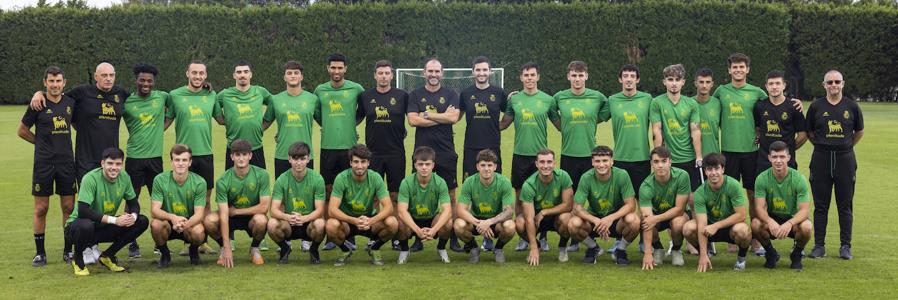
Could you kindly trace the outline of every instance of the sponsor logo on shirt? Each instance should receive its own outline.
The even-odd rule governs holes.
[[[827,124],[828,126],[828,133],[825,137],[832,138],[844,138],[842,123],[840,121],[836,120],[829,120]]]
[[[389,112],[387,108],[383,106],[377,106],[373,109],[375,109],[375,116],[376,118],[374,122],[377,123],[391,123]]]

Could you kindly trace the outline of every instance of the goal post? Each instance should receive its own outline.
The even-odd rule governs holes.
[[[474,84],[474,79],[471,68],[444,68],[442,85],[453,89],[458,92]],[[408,91],[421,87],[425,84],[425,78],[423,68],[396,68],[396,88]],[[504,68],[491,68],[491,74],[489,78],[490,84],[496,86],[504,88]]]

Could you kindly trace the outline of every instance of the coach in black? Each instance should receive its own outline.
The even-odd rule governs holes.
[[[861,109],[856,102],[845,97],[842,92],[845,82],[841,73],[832,69],[825,74],[823,85],[826,91],[826,96],[815,100],[810,106],[806,117],[810,140],[814,147],[810,165],[810,182],[814,200],[814,226],[815,244],[809,257],[816,258],[825,256],[825,239],[828,213],[833,187],[835,187],[835,196],[839,219],[841,245],[838,257],[845,259],[852,259],[851,242],[853,215],[853,198],[855,186],[857,164],[853,147],[858,144],[863,135],[864,124]]]
[[[405,178],[406,166],[404,140],[407,135],[405,120],[408,94],[403,90],[391,87],[391,83],[394,77],[392,63],[386,60],[380,60],[375,63],[375,76],[376,87],[367,90],[360,94],[358,98],[359,115],[365,118],[365,141],[372,153],[372,158],[369,168],[385,176],[390,196],[395,205],[401,181]]]
[[[756,170],[758,175],[771,167],[768,155],[770,146],[773,142],[782,141],[787,145],[791,158],[787,165],[794,169],[798,169],[796,161],[796,152],[806,141],[806,121],[803,113],[790,102],[788,104],[784,92],[786,85],[783,71],[774,70],[768,73],[765,86],[769,98],[758,101],[755,105],[753,113],[758,136],[759,148],[756,163]]]
[[[472,61],[472,71],[474,84],[463,90],[460,94],[459,105],[460,113],[465,116],[466,124],[464,143],[463,164],[463,179],[476,173],[476,156],[481,150],[489,149],[496,153],[499,158],[495,172],[502,173],[501,165],[500,132],[499,125],[500,113],[505,111],[507,103],[507,93],[500,87],[491,85],[489,80],[491,73],[490,62],[487,57],[479,56]]]
[[[76,180],[80,180],[87,172],[100,167],[103,149],[119,147],[119,128],[123,110],[123,103],[130,95],[129,93],[115,84],[115,69],[110,63],[104,62],[96,66],[94,75],[95,85],[82,85],[74,88],[64,93],[75,100],[72,123],[77,132],[76,136],[75,147]],[[38,111],[45,106],[45,99],[42,92],[37,92],[32,98],[31,107]]]

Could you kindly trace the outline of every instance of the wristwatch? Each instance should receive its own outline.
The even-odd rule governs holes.
[[[428,111],[424,111],[423,114],[423,118],[425,119],[429,119],[429,115]]]

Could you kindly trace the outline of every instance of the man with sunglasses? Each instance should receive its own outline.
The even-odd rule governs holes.
[[[825,239],[828,214],[833,187],[835,187],[835,196],[840,226],[840,245],[839,257],[847,260],[853,258],[851,251],[851,239],[853,216],[852,208],[856,177],[857,164],[853,148],[863,137],[864,122],[861,110],[856,102],[845,97],[842,92],[845,82],[841,73],[836,70],[830,70],[825,74],[823,85],[826,91],[826,96],[817,99],[810,105],[806,118],[809,139],[814,146],[810,167],[810,183],[814,201],[814,235],[815,245],[808,257],[817,258],[825,256]]]

